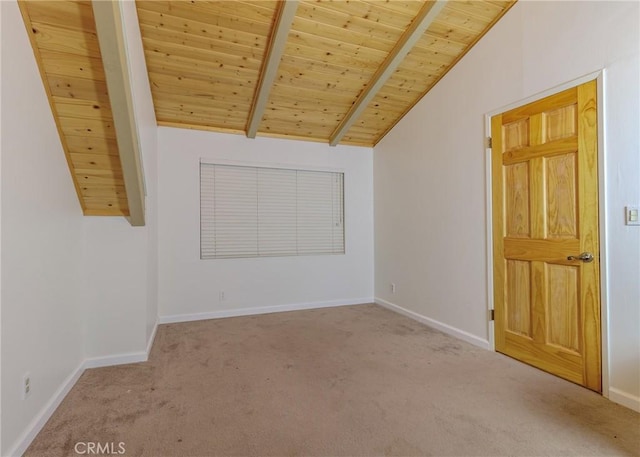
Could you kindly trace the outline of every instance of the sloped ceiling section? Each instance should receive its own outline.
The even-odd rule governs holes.
[[[93,10],[90,2],[66,1],[21,1],[19,4],[54,116],[59,134],[84,215],[129,216],[129,210],[103,64],[97,36]]]
[[[407,1],[315,0],[294,2],[297,6],[279,62],[273,84],[268,89],[268,101],[260,119],[257,134],[261,135],[365,146],[374,146],[500,18],[514,3],[509,1]],[[158,123],[162,125],[246,134],[252,106],[258,93],[258,84],[266,67],[265,63],[284,1],[137,1],[141,29]],[[427,17],[427,28],[414,37],[408,54],[402,54],[395,67],[385,68],[412,31],[414,21],[425,17],[431,8],[438,13]],[[363,95],[371,95],[355,116],[350,117]],[[338,128],[347,121],[349,127],[342,132]],[[366,90],[375,85],[377,90],[371,94]]]

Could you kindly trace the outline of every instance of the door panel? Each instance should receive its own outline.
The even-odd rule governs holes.
[[[597,116],[596,83],[593,81],[492,117],[492,174],[494,245],[494,293],[496,350],[597,391],[601,391],[598,214],[597,155]],[[588,263],[567,258],[584,252],[593,252],[594,260]]]
[[[564,155],[551,157],[546,160],[546,174],[547,180],[546,195],[547,199],[546,204],[548,217],[547,236],[551,238],[567,238],[574,239],[578,237],[577,226],[577,181],[576,152]]]
[[[518,334],[532,339],[531,316],[531,263],[526,261],[512,260],[507,260],[507,285],[505,306],[510,306],[506,313],[507,317],[507,331]]]
[[[546,133],[545,142],[548,142],[576,135],[577,130],[576,119],[577,121],[576,104],[571,104],[571,105],[549,111],[543,114],[545,118]]]
[[[547,282],[548,298],[546,311],[548,316],[547,327],[548,343],[579,354],[580,344],[579,314],[578,283],[578,267],[549,264],[547,268]]]
[[[530,237],[529,206],[529,168],[527,163],[518,163],[505,166],[506,219],[506,236],[526,238]]]

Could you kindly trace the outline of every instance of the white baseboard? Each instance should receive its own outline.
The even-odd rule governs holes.
[[[147,343],[146,351],[147,359],[148,360],[149,355],[150,355],[153,344],[154,343],[158,327],[159,322],[160,321],[156,320],[154,327]]]
[[[371,303],[375,300],[371,297],[356,299],[326,301],[284,305],[245,308],[224,310],[207,312],[190,314],[183,314],[163,316],[159,317],[159,323],[164,324],[203,320],[254,315],[293,311],[314,309]]]
[[[469,333],[451,326],[409,310],[387,301],[379,298],[375,298],[375,303],[388,309],[420,322],[457,338],[465,341],[474,345],[488,350],[490,346],[488,341]]]
[[[84,365],[85,369],[99,368],[104,367],[120,365],[142,362],[148,361],[148,353],[141,351],[139,352],[127,353],[123,354],[86,359]]]
[[[37,435],[78,380],[85,370],[83,361],[64,381],[57,391],[53,395],[47,403],[27,427],[26,429],[6,455],[12,457],[17,457],[23,454]]]
[[[624,406],[635,411],[640,412],[640,397],[630,394],[615,388],[609,388],[609,400]]]

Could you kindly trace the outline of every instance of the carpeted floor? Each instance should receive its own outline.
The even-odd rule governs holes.
[[[326,309],[165,325],[160,326],[149,362],[86,371],[25,454],[29,456],[75,456],[75,443],[113,443],[109,450],[133,456],[383,456],[474,456],[591,456],[640,454],[640,415],[587,390],[493,352],[482,350],[372,304]],[[87,451],[86,444],[79,444],[78,451]]]

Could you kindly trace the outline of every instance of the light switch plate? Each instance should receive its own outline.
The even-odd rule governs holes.
[[[640,226],[640,206],[626,206],[625,209],[625,221],[626,225]]]

